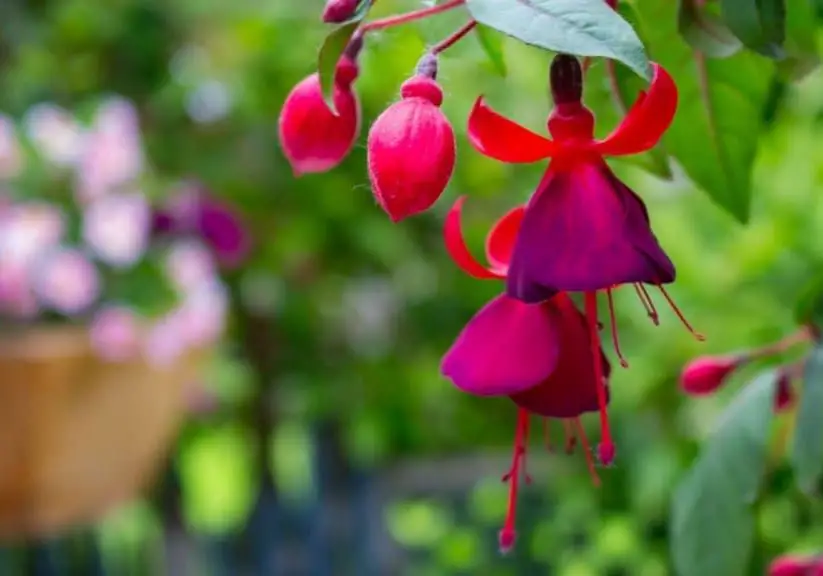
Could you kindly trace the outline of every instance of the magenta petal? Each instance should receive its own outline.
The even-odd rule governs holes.
[[[627,283],[640,282],[655,284],[673,281],[674,267],[659,245],[650,228],[642,201],[615,177],[604,163],[582,163],[567,171],[557,171],[550,168],[527,207],[513,253],[507,280],[507,294],[527,302],[538,302],[554,292],[600,290]]]
[[[514,299],[501,295],[492,300],[469,321],[443,359],[440,371],[463,391],[480,396],[509,395],[531,388],[547,378],[557,365],[559,348],[555,333],[551,310],[545,306],[528,305]]]

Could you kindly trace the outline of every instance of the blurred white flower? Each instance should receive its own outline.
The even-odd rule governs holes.
[[[190,117],[197,122],[206,124],[216,122],[225,118],[230,111],[232,104],[232,97],[226,85],[218,80],[209,80],[201,84],[187,96],[186,108]]]
[[[64,218],[60,210],[48,204],[42,203],[28,203],[6,206],[0,214],[0,263],[14,263],[27,266],[40,254],[56,246],[62,239],[65,228]]]
[[[77,314],[89,308],[99,296],[100,281],[97,269],[82,252],[67,248],[57,248],[38,260],[32,277],[35,294],[43,305],[65,315]]]
[[[18,175],[23,166],[23,155],[13,122],[8,117],[0,115],[0,179],[7,179],[12,178]]]
[[[136,110],[127,100],[115,97],[107,101],[99,108],[92,130],[88,135],[86,144],[78,169],[76,192],[80,202],[88,202],[134,180],[142,172],[144,160]]]
[[[149,363],[158,368],[168,367],[180,358],[187,350],[187,344],[185,318],[179,311],[174,311],[159,319],[150,327],[144,343],[144,353]]]
[[[55,164],[62,166],[69,166],[74,165],[83,153],[85,134],[80,125],[70,113],[54,104],[42,103],[31,107],[26,114],[23,123],[28,137],[42,156]]]
[[[165,262],[167,273],[175,287],[180,292],[187,293],[195,290],[201,285],[212,281],[217,276],[216,265],[210,251],[205,245],[194,240],[184,240],[171,245],[166,253]]]
[[[96,313],[90,324],[90,338],[93,348],[102,359],[109,361],[125,361],[133,358],[139,353],[140,337],[138,318],[133,311],[125,307],[109,305],[103,308]]]
[[[151,229],[151,210],[145,198],[140,192],[111,194],[96,199],[86,207],[83,219],[83,239],[95,254],[101,260],[113,266],[126,267],[134,265],[144,254],[149,244]]]
[[[222,335],[225,327],[229,303],[227,291],[224,286],[216,281],[205,282],[186,295],[177,313],[182,316],[186,342],[193,348],[199,348],[215,343]]]

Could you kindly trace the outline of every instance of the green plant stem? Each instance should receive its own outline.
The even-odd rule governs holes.
[[[429,17],[455,8],[465,3],[465,0],[450,0],[442,4],[406,13],[372,21],[363,25],[361,29],[364,32],[379,30],[389,28]]]

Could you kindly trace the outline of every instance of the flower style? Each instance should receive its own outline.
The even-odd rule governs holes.
[[[575,435],[582,442],[591,474],[595,482],[599,481],[579,416],[587,412],[601,411],[603,419],[609,401],[607,384],[609,364],[597,342],[591,339],[586,319],[565,293],[560,293],[538,304],[528,304],[504,294],[495,298],[479,311],[465,327],[443,359],[441,370],[461,390],[479,396],[508,396],[519,407],[512,468],[503,478],[510,483],[509,505],[504,526],[500,534],[500,549],[507,550],[513,545],[516,501],[520,473],[525,467],[525,456],[530,414],[564,421],[567,451],[574,449]],[[512,210],[494,226],[487,237],[486,253],[490,266],[485,268],[471,256],[461,236],[460,227],[461,197],[453,207],[446,221],[445,238],[447,248],[454,261],[471,276],[505,279],[514,242],[524,215],[523,207]],[[600,356],[600,362],[590,361],[593,350]]]
[[[436,81],[437,57],[433,54],[427,54],[419,62],[416,74],[401,86],[401,101],[393,104],[379,116],[370,129],[367,146],[369,174],[373,192],[377,201],[394,222],[429,209],[440,196],[448,184],[455,166],[456,144],[452,126],[440,108],[443,98],[442,90]]]
[[[355,37],[338,63],[335,73],[333,99],[335,110],[330,110],[323,98],[318,73],[310,75],[295,86],[287,97],[282,108],[278,124],[281,147],[296,176],[311,173],[325,172],[337,166],[350,152],[360,130],[360,105],[352,86],[360,73],[355,59],[362,45],[362,38]]]

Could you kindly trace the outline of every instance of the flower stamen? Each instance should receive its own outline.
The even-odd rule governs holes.
[[[663,286],[658,284],[657,286],[666,299],[668,303],[686,329],[699,341],[704,341],[705,337],[704,335],[695,331],[695,330],[676,305]]]
[[[614,350],[619,359],[620,363],[623,368],[628,368],[629,364],[623,355],[619,345],[619,338],[612,291],[613,290],[609,289],[605,291],[607,295],[612,338]]]
[[[549,418],[542,418],[543,425],[544,439],[544,443],[547,451],[551,453],[555,451],[550,439],[550,422]]]
[[[644,285],[640,283],[634,283],[633,285],[641,302],[653,324],[659,327],[659,316],[653,302]]]
[[[572,428],[572,422],[568,420],[564,419],[562,423],[563,424],[565,441],[565,450],[566,454],[572,454],[576,448],[577,439]]]

